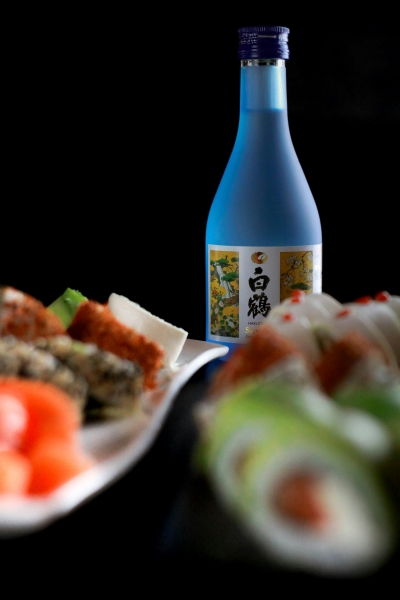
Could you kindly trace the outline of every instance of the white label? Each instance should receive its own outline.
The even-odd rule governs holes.
[[[272,307],[278,304],[292,295],[293,290],[299,289],[307,293],[322,293],[322,244],[318,245],[279,247],[253,247],[208,245],[208,261],[210,270],[209,289],[209,338],[216,341],[243,344],[264,323]]]

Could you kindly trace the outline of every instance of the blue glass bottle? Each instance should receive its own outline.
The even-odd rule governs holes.
[[[300,289],[307,293],[322,291],[322,237],[320,220],[316,204],[293,146],[288,123],[285,62],[289,57],[288,38],[289,28],[273,26],[258,26],[239,28],[239,45],[238,56],[241,61],[240,88],[240,111],[237,135],[232,152],[209,212],[206,230],[206,340],[225,344],[231,350],[244,343],[265,321],[272,307],[291,295],[294,289]]]

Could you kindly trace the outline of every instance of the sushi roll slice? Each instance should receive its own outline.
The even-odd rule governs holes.
[[[394,509],[391,499],[375,466],[352,443],[310,419],[284,402],[280,393],[276,397],[272,384],[246,384],[225,396],[215,408],[214,416],[200,436],[196,464],[209,478],[217,498],[257,543],[267,559],[295,570],[338,576],[354,576],[365,575],[377,569],[388,557],[394,548],[396,539]]]
[[[327,350],[334,341],[342,337],[351,331],[356,331],[361,334],[371,343],[379,347],[383,353],[388,363],[394,368],[398,368],[395,352],[385,336],[377,324],[365,313],[353,307],[347,306],[323,323],[316,323],[314,330],[323,352]]]
[[[333,341],[329,348],[323,353],[315,366],[315,371],[318,377],[320,386],[325,393],[330,396],[340,389],[362,386],[363,387],[397,381],[399,376],[398,370],[388,363],[386,356],[381,348],[357,330],[350,330],[342,336]]]
[[[400,320],[400,296],[396,295],[393,295],[386,291],[379,291],[374,297],[375,302],[381,302],[387,304],[395,313]]]
[[[305,302],[314,306],[322,306],[329,314],[331,317],[335,314],[343,307],[342,303],[329,294],[322,292],[320,293],[315,293],[307,294],[305,298]]]
[[[350,308],[357,312],[361,316],[367,316],[377,327],[384,336],[391,347],[396,358],[397,365],[400,365],[400,319],[397,315],[388,302],[380,302],[367,298],[344,304],[344,308]]]
[[[12,335],[24,341],[30,341],[40,337],[48,337],[54,335],[65,334],[65,329],[58,317],[52,313],[38,300],[30,295],[9,286],[4,286],[0,288],[0,336]]]
[[[382,462],[380,469],[387,485],[396,501],[398,506],[400,506],[400,480],[399,476],[400,468],[400,383],[398,380],[382,385],[361,385],[351,388],[343,388],[336,391],[333,395],[334,401],[341,407],[354,410],[355,409],[371,415],[383,424],[391,436],[391,450],[387,457]]]
[[[295,290],[290,298],[286,299],[271,310],[267,319],[273,319],[277,316],[282,315],[288,311],[300,317],[306,317],[311,323],[324,321],[337,312],[342,308],[342,304],[327,293],[315,293],[307,294],[300,290]]]
[[[75,373],[68,367],[51,354],[43,349],[36,348],[30,343],[20,340],[13,336],[9,335],[4,337],[0,338],[0,375],[3,377],[18,377],[24,379],[29,379],[38,380],[52,384],[61,389],[77,402],[82,412],[84,411],[87,401],[88,385],[84,375]]]
[[[316,336],[312,325],[308,317],[296,315],[289,310],[281,314],[276,314],[273,318],[268,320],[268,324],[272,326],[278,331],[298,345],[304,352],[311,364],[315,364],[321,357],[321,349]]]
[[[101,349],[113,353],[122,358],[138,363],[143,371],[145,389],[155,389],[158,384],[158,374],[163,365],[164,350],[159,344],[120,322],[112,313],[107,306],[88,299],[80,304],[67,331],[68,335],[77,340],[87,343],[93,343]]]
[[[310,362],[307,355],[299,345],[281,333],[272,324],[266,323],[252,335],[245,345],[238,348],[214,373],[210,383],[208,392],[211,397],[217,398],[248,379],[259,377],[265,379],[284,379],[303,384],[313,379]]]
[[[142,396],[144,389],[142,368],[135,362],[121,358],[110,352],[99,349],[94,343],[82,343],[65,335],[48,338],[40,338],[34,342],[35,347],[49,353],[74,373],[77,378],[84,378],[87,383],[88,402],[85,410],[86,420],[113,418],[131,416],[141,409]]]

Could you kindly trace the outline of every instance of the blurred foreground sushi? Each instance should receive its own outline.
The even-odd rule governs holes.
[[[256,378],[286,380],[296,382],[299,386],[315,381],[309,356],[302,347],[267,322],[255,332],[246,344],[236,349],[232,354],[214,374],[209,386],[209,396],[217,398],[245,381]]]
[[[197,468],[206,473],[218,499],[256,542],[267,559],[292,569],[334,576],[359,576],[372,572],[386,560],[394,548],[397,533],[397,520],[393,501],[374,461],[354,443],[331,424],[337,413],[335,409],[323,418],[325,402],[314,397],[304,411],[304,396],[297,397],[296,387],[278,382],[246,382],[213,403],[209,419],[203,422],[196,459]],[[388,439],[382,435],[382,456],[388,452]]]
[[[30,341],[40,337],[46,337],[54,335],[60,335],[65,333],[65,329],[61,321],[58,316],[47,310],[42,302],[28,294],[9,286],[0,286],[0,336],[12,335],[24,341]]]
[[[81,410],[84,421],[100,420],[130,416],[143,409],[142,395],[144,390],[142,370],[138,364],[121,358],[109,352],[100,349],[94,344],[87,344],[74,340],[66,335],[53,336],[48,338],[38,338],[28,343],[10,335],[0,338],[0,376],[15,377],[51,383],[65,392],[76,401]]]

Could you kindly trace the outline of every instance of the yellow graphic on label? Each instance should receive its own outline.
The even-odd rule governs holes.
[[[280,253],[280,300],[281,302],[292,295],[293,290],[301,290],[307,293],[313,293],[313,252],[311,251],[293,251]]]
[[[211,317],[210,330],[213,335],[235,338],[239,336],[239,252],[234,252],[214,250],[210,250],[210,311]]]

